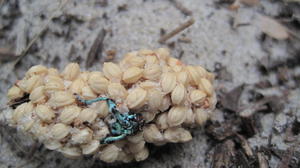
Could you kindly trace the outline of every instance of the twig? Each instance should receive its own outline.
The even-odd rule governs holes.
[[[69,0],[65,0],[65,2],[61,3],[58,9],[52,13],[51,17],[48,19],[46,23],[42,28],[39,33],[36,34],[32,39],[27,46],[21,53],[18,57],[13,64],[14,67],[27,53],[32,46],[36,41],[45,31],[48,27],[50,23],[55,16],[57,11],[59,11],[67,4]]]
[[[91,47],[87,57],[86,64],[86,68],[90,67],[93,63],[94,61],[97,57],[97,55],[102,53],[103,42],[106,34],[106,30],[105,29],[101,29],[101,30],[98,34]]]
[[[169,39],[170,38],[179,33],[193,24],[194,24],[195,21],[192,17],[191,19],[181,25],[169,33],[166,34],[161,37],[158,41],[159,43],[163,43]]]
[[[5,61],[10,61],[18,57],[16,55],[14,52],[10,51],[10,49],[6,48],[0,48],[0,61],[7,62]]]
[[[185,15],[189,16],[192,15],[192,11],[187,8],[181,4],[178,0],[168,0],[172,3],[173,3],[176,8]]]

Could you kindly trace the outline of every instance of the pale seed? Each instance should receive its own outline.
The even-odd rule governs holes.
[[[184,122],[186,118],[187,108],[183,106],[174,106],[169,110],[167,120],[169,126],[172,127],[177,126],[183,123]]]
[[[138,108],[144,105],[146,100],[147,95],[147,91],[143,90],[145,89],[139,88],[135,88],[137,89],[132,90],[129,94],[126,99],[127,104],[130,109],[137,108]]]
[[[73,122],[75,118],[79,115],[81,111],[80,107],[79,107],[75,105],[70,105],[72,106],[68,106],[64,108],[58,118],[62,123],[69,124]]]
[[[150,124],[145,127],[144,128],[144,138],[146,142],[153,143],[160,142],[164,140],[163,136],[155,124]]]
[[[169,93],[175,88],[176,84],[176,77],[174,73],[166,72],[168,73],[163,73],[162,76],[161,82],[162,90],[167,93]]]
[[[44,105],[37,105],[36,109],[35,110],[35,111],[37,115],[42,121],[47,122],[51,122],[52,120],[55,116],[55,114],[53,110],[48,106]]]
[[[143,74],[143,70],[137,67],[132,67],[128,69],[124,72],[123,77],[124,78],[122,78],[125,83],[134,83],[139,80],[142,76]]]
[[[67,80],[73,80],[77,78],[77,77],[80,73],[80,68],[78,64],[76,63],[71,63],[69,64],[65,67],[65,68],[62,73],[63,78]]]
[[[186,92],[185,88],[183,84],[177,84],[173,91],[172,91],[171,95],[171,99],[173,103],[178,105],[178,104],[182,103],[185,97],[186,93]]]

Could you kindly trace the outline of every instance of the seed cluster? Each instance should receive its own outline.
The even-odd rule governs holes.
[[[146,143],[152,143],[156,145],[162,145],[169,142],[175,143],[191,141],[192,137],[188,129],[203,125],[209,117],[216,103],[216,98],[212,84],[214,75],[200,66],[193,66],[185,65],[175,58],[171,57],[167,49],[161,48],[154,51],[150,50],[142,50],[128,53],[118,64],[110,62],[104,63],[102,72],[95,71],[91,72],[81,72],[78,64],[72,63],[66,66],[62,73],[52,68],[47,68],[41,65],[31,67],[26,73],[25,78],[17,82],[8,92],[8,97],[10,101],[22,98],[27,92],[30,101],[17,106],[13,112],[10,120],[12,125],[23,131],[28,132],[44,144],[47,149],[60,151],[63,155],[72,158],[93,154],[106,162],[123,161],[121,162],[141,161],[147,158],[149,153]],[[101,140],[110,135],[109,124],[110,113],[106,102],[97,102],[87,106],[80,106],[76,101],[74,93],[87,100],[104,96],[112,99],[118,104],[118,108],[121,113],[130,111],[142,115],[146,123],[143,130],[132,136],[128,136],[124,139],[110,144],[100,144]]]

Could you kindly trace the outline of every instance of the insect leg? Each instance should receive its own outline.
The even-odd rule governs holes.
[[[126,134],[123,134],[118,136],[112,137],[106,137],[105,139],[101,140],[100,144],[101,143],[102,144],[106,144],[116,141],[120,140],[126,137]]]

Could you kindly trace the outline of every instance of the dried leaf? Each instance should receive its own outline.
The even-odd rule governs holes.
[[[278,40],[284,40],[288,38],[289,36],[289,34],[287,28],[274,19],[270,17],[261,15],[261,16],[258,17],[259,26],[262,32],[263,32],[269,36]]]
[[[237,112],[239,109],[239,100],[242,93],[244,89],[244,85],[241,85],[237,87],[221,96],[220,101],[220,102],[223,107],[224,108],[231,111]]]

